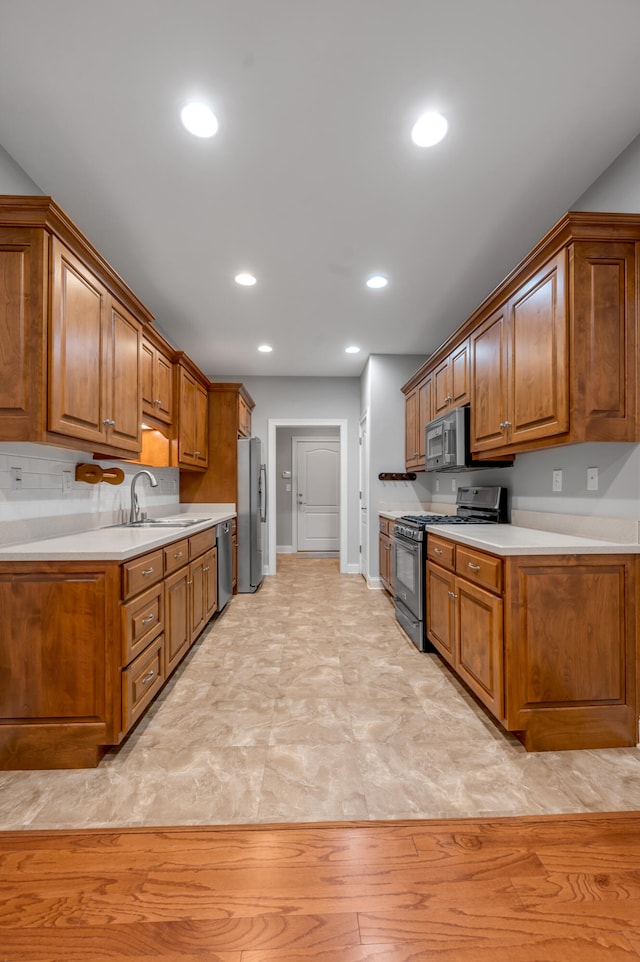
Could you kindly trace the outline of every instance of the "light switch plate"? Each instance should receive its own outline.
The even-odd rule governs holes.
[[[555,492],[561,492],[563,479],[562,477],[563,473],[561,469],[556,469],[553,471],[552,482],[552,490]]]

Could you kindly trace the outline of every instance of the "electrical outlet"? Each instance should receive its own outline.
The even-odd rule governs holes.
[[[22,487],[23,478],[22,471],[22,467],[10,467],[11,489],[14,490],[20,490]]]
[[[553,471],[552,480],[552,488],[553,492],[562,492],[563,474],[562,469],[557,469]]]
[[[587,490],[592,491],[598,491],[598,467],[587,468]]]
[[[440,482],[439,478],[436,478],[435,483],[435,490],[437,494],[440,490]]]
[[[451,488],[452,492],[456,492],[457,488],[457,482],[455,478],[454,477],[451,481]]]
[[[63,495],[69,495],[72,491],[73,476],[71,470],[63,470],[62,475],[62,489]]]

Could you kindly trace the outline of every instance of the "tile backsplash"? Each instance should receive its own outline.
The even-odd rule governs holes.
[[[9,544],[99,527],[125,520],[130,509],[130,483],[134,474],[145,466],[112,460],[93,461],[90,454],[46,445],[19,443],[0,443],[0,544]],[[141,509],[155,515],[170,514],[179,502],[179,472],[177,468],[152,468],[152,472],[158,481],[158,487],[152,488],[146,479],[141,479],[137,488]],[[104,482],[93,484],[75,481],[75,467],[81,463],[99,464],[103,467],[121,467],[125,475],[123,483],[115,485]]]

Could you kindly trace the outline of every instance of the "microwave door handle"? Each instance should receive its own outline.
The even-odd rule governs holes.
[[[443,456],[446,458],[451,453],[449,444],[450,440],[450,430],[447,426],[443,430]]]

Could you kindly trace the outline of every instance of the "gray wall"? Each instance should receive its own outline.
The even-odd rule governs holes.
[[[5,149],[0,146],[0,193],[5,194],[12,194],[41,195],[44,193],[28,176],[6,151]]]

